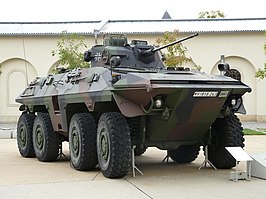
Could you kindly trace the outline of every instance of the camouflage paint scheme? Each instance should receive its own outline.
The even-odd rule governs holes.
[[[143,136],[142,141],[146,147],[155,146],[161,149],[174,149],[181,145],[188,145],[200,143],[208,133],[210,127],[216,118],[228,116],[230,108],[233,112],[238,112],[243,107],[241,97],[247,92],[251,91],[250,87],[237,80],[221,75],[215,76],[182,68],[178,70],[168,70],[163,63],[160,51],[142,41],[134,40],[129,46],[125,36],[110,36],[104,40],[104,45],[97,45],[85,53],[85,59],[93,64],[91,68],[80,68],[64,73],[35,79],[15,101],[22,104],[20,111],[39,112],[49,112],[53,126],[55,131],[67,136],[70,120],[73,114],[80,112],[90,112],[96,118],[104,112],[116,111],[120,112],[129,120],[136,117],[140,118],[140,132]],[[163,107],[156,107],[155,103],[157,99],[161,99]],[[231,102],[232,98],[236,99],[238,108],[232,107]]]

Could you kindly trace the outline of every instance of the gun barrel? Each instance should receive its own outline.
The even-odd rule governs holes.
[[[155,52],[168,47],[174,45],[178,43],[180,43],[186,40],[190,39],[199,35],[200,34],[196,33],[194,34],[181,39],[175,41],[165,45],[152,49],[151,52]]]

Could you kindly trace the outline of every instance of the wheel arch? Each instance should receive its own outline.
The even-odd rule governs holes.
[[[45,105],[28,105],[22,104],[21,106],[20,104],[19,111],[25,112],[29,112],[33,113],[37,112],[48,113],[48,111]]]

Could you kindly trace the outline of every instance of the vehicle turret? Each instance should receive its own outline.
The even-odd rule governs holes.
[[[95,66],[100,66],[107,67],[105,66],[125,67],[147,68],[152,69],[162,69],[166,67],[163,62],[161,53],[159,51],[170,46],[180,43],[184,41],[192,38],[199,35],[197,33],[178,40],[165,45],[159,47],[155,47],[152,45],[148,45],[148,41],[138,40],[132,40],[131,44],[128,44],[126,35],[110,35],[108,34],[104,36],[103,45],[97,45],[93,47],[89,50],[84,53],[84,60],[89,62],[90,60],[93,68]],[[113,66],[112,60],[114,61],[116,59],[122,60],[114,63],[118,64]],[[116,57],[115,59],[112,57]]]

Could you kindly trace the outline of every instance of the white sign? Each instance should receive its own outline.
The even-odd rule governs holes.
[[[228,152],[229,150],[229,152],[236,160],[237,161],[252,161],[253,159],[240,147],[225,147]]]

